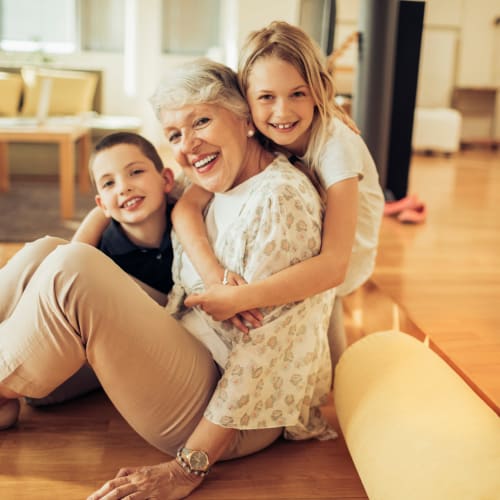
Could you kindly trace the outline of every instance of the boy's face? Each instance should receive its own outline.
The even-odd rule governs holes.
[[[173,188],[173,173],[168,169],[164,169],[161,173],[157,171],[152,161],[143,154],[137,146],[129,144],[119,144],[95,154],[92,170],[98,193],[95,198],[97,204],[107,216],[112,218],[123,224],[136,224],[141,223],[148,219],[152,214],[165,213],[165,194]]]

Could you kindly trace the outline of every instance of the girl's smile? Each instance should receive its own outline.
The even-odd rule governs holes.
[[[293,123],[277,124],[271,124],[271,125],[280,130],[281,130],[285,131],[290,130],[295,127],[298,123],[298,121],[297,121]]]

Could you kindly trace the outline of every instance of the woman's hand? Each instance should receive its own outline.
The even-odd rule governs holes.
[[[245,280],[235,273],[227,272],[227,285],[216,284],[209,286],[205,293],[189,295],[184,302],[186,307],[191,307],[198,306],[215,320],[218,321],[230,320],[233,325],[246,334],[249,330],[245,322],[256,328],[261,326],[263,317],[260,311],[256,309],[242,312],[238,306],[238,291],[237,286],[246,284]]]
[[[98,490],[89,496],[87,500],[106,500],[128,498],[136,500],[154,499],[161,500],[173,500],[182,499],[189,495],[202,481],[201,477],[188,473],[173,459],[172,461],[152,466],[134,467],[121,469],[115,478],[107,482]]]

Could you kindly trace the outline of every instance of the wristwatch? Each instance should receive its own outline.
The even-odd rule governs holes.
[[[192,450],[182,446],[178,451],[176,457],[177,462],[188,472],[203,477],[208,474],[210,468],[210,464],[208,456],[206,452],[199,450]]]

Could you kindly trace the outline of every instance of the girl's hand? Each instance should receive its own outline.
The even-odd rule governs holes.
[[[89,496],[87,500],[106,500],[128,498],[134,498],[134,500],[156,499],[160,500],[175,500],[185,498],[202,482],[202,478],[187,472],[173,459],[172,461],[152,466],[122,468],[118,473],[115,478],[107,482],[98,490]]]
[[[73,236],[72,241],[77,241],[89,244],[96,247],[99,243],[105,230],[110,222],[110,217],[109,219],[99,207],[95,207],[87,214]]]
[[[203,293],[190,295],[185,299],[184,303],[186,307],[191,307],[198,306],[215,320],[220,321],[228,320],[243,333],[247,334],[249,330],[245,323],[250,324],[253,328],[257,328],[261,326],[263,317],[260,311],[256,309],[245,311],[240,311],[237,304],[238,292],[237,285],[242,285],[246,284],[245,280],[235,273],[229,272],[227,276],[227,285],[217,284],[212,285]]]

